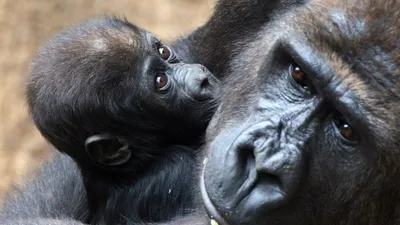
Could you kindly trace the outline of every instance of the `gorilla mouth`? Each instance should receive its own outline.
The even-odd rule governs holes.
[[[204,180],[204,169],[200,180],[200,185],[201,193],[203,201],[204,206],[208,215],[212,222],[212,220],[215,220],[217,223],[217,225],[229,225],[225,220],[220,214],[212,202],[207,193]],[[215,223],[211,222],[212,225],[215,225],[213,224]]]

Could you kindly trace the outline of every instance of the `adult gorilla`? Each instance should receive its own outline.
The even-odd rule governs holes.
[[[291,11],[281,18],[265,27],[259,38],[248,44],[231,64],[231,73],[226,85],[222,102],[208,128],[207,139],[209,155],[202,177],[203,199],[210,216],[215,218],[220,224],[254,224],[283,225],[288,224],[309,225],[400,224],[400,98],[400,0],[341,0],[321,1],[317,0]]]
[[[263,24],[268,18],[257,17],[267,8],[261,1],[246,2],[248,7],[239,7],[234,10],[217,10],[213,22],[208,23],[200,32],[189,37],[188,48],[181,48],[181,52],[193,57],[188,59],[205,64],[212,70],[225,76],[225,92],[221,105],[209,127],[206,148],[209,153],[202,177],[202,194],[208,215],[220,224],[266,224],[270,225],[289,224],[307,225],[314,224],[400,224],[399,205],[400,194],[399,153],[400,143],[398,127],[400,123],[398,80],[400,73],[400,15],[398,11],[400,4],[397,0],[333,0],[312,2],[303,7],[288,11],[278,20]],[[74,180],[73,173],[69,172],[53,181],[57,186],[50,184],[34,188],[36,192],[42,191],[53,196],[63,191],[51,189],[59,186],[64,177]],[[168,224],[208,224],[209,220],[199,208],[199,214]],[[37,207],[34,202],[46,198],[30,190],[34,200],[24,201],[27,206]],[[52,218],[63,210],[54,202],[54,208],[45,212]],[[237,19],[237,23],[224,23],[223,18],[228,15]],[[247,24],[252,12],[257,19]],[[70,201],[63,206],[69,206],[68,211],[75,202]],[[236,16],[242,13],[246,15],[243,20]],[[211,51],[206,55],[197,54],[204,51]],[[227,4],[231,1],[221,1],[220,5]],[[71,213],[73,219],[77,214]]]

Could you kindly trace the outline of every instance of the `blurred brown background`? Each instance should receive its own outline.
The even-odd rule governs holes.
[[[112,14],[125,17],[129,20],[153,32],[165,41],[170,41],[179,36],[186,34],[206,21],[213,7],[214,0],[116,0],[112,1],[106,0],[37,0],[33,1],[19,0],[0,0],[0,199],[9,188],[11,183],[18,182],[27,177],[27,172],[37,168],[40,162],[49,157],[49,147],[32,124],[27,112],[24,96],[24,80],[29,70],[29,63],[37,50],[57,32],[63,28],[80,22],[86,19]]]

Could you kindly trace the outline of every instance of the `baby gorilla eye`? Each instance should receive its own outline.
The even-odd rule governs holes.
[[[298,65],[294,64],[291,67],[291,75],[294,81],[302,87],[306,92],[311,93],[313,92],[313,87],[311,82],[308,77],[306,73],[304,73]]]
[[[165,90],[167,89],[169,85],[168,86],[169,82],[168,77],[164,74],[158,74],[155,78],[155,86],[157,90]]]
[[[167,61],[171,59],[172,55],[172,51],[171,50],[168,46],[164,45],[163,45],[159,47],[158,46],[158,51],[160,55],[163,59]]]

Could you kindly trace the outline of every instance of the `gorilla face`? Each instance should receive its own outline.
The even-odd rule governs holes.
[[[247,49],[234,60],[233,74],[225,87],[222,103],[209,127],[206,147],[209,153],[203,173],[202,184],[202,194],[208,214],[220,224],[299,224],[303,225],[318,224],[385,224],[389,221],[393,222],[400,189],[399,162],[399,96],[398,81],[400,74],[400,12],[400,2],[395,0],[377,1],[335,1],[315,2],[285,15],[283,19],[269,25],[256,41],[249,44]]]

